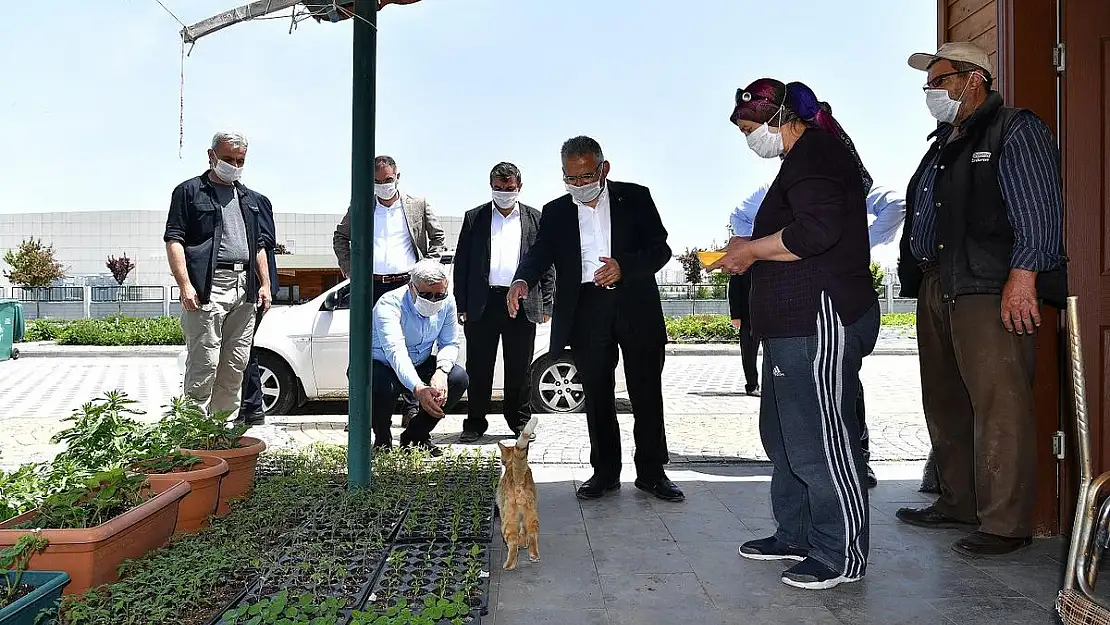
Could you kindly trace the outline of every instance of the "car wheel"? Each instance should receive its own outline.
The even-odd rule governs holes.
[[[296,406],[298,383],[291,369],[285,361],[275,354],[263,351],[258,354],[258,362],[263,398],[263,409],[266,415],[282,415],[289,414]]]
[[[565,352],[557,357],[553,357],[549,354],[535,363],[532,368],[532,394],[531,403],[534,411],[544,413],[575,413],[584,411],[585,395],[578,370],[570,353]]]

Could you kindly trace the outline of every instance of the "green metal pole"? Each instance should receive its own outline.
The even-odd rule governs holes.
[[[350,314],[348,475],[350,488],[368,487],[371,479],[370,435],[371,409],[372,289],[374,186],[374,148],[376,68],[376,21],[378,0],[356,0],[353,24],[352,146],[351,241],[351,287]]]

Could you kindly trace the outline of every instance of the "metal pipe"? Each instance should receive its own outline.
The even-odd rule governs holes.
[[[349,396],[348,481],[352,488],[369,486],[371,478],[371,374],[373,281],[372,276],[373,242],[375,128],[377,1],[355,2],[353,45],[351,204],[351,287],[349,349]]]
[[[1081,339],[1077,296],[1069,296],[1066,309],[1067,325],[1067,340],[1070,363],[1071,383],[1074,399],[1077,456],[1080,474],[1079,493],[1073,524],[1073,532],[1069,547],[1067,566],[1065,572],[1064,589],[1074,589],[1076,585],[1076,568],[1079,563],[1082,547],[1089,539],[1094,513],[1094,502],[1089,500],[1093,473],[1089,421],[1085,389],[1084,364]]]
[[[248,4],[231,9],[182,29],[181,34],[183,41],[191,44],[203,37],[239,23],[280,11],[294,6],[301,0],[257,0]]]

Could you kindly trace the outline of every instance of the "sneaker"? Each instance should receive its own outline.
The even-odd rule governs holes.
[[[783,573],[781,579],[783,583],[792,587],[811,590],[821,590],[833,588],[841,584],[858,581],[862,577],[846,577],[841,573],[833,570],[824,564],[812,558],[807,557]]]
[[[774,535],[767,538],[749,541],[739,546],[739,555],[747,559],[768,561],[775,560],[787,560],[802,561],[808,556],[808,551],[803,549],[791,547],[779,540]]]

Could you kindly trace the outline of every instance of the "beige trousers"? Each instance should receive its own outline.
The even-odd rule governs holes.
[[[247,273],[218,269],[214,273],[209,303],[194,311],[182,311],[180,322],[186,343],[187,352],[185,369],[184,394],[197,401],[207,413],[231,412],[230,418],[238,417],[244,372],[249,359],[255,324],[255,305],[247,300]]]

